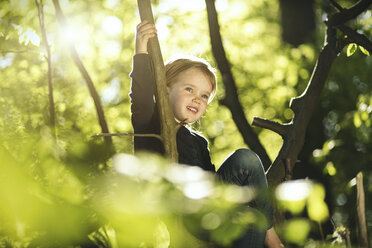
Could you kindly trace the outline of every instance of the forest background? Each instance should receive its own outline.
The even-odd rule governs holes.
[[[160,239],[153,238],[154,230],[168,233],[155,217],[159,216],[169,193],[155,178],[151,171],[165,163],[161,158],[148,159],[144,162],[133,162],[133,157],[120,157],[122,165],[114,166],[113,151],[108,149],[102,137],[92,138],[94,134],[102,133],[95,107],[85,81],[71,57],[69,47],[73,44],[98,93],[110,133],[132,133],[130,118],[130,73],[134,51],[135,27],[140,21],[136,1],[119,0],[93,1],[61,1],[60,4],[70,27],[59,25],[52,1],[43,1],[44,22],[51,53],[49,57],[42,34],[37,1],[24,0],[0,1],[0,166],[1,172],[0,193],[1,245],[13,247],[25,247],[53,242],[61,246],[104,242],[106,246],[125,244],[161,247],[169,241],[167,237]],[[321,189],[316,193],[326,202],[325,217],[311,216],[308,200],[295,199],[297,206],[286,206],[289,218],[296,217],[291,228],[304,230],[302,234],[290,235],[291,225],[285,225],[278,231],[288,245],[299,246],[309,245],[309,238],[325,242],[333,242],[338,236],[330,237],[337,227],[349,230],[352,244],[357,242],[355,179],[358,172],[363,172],[366,197],[366,221],[371,241],[372,215],[372,139],[371,113],[372,109],[371,81],[372,59],[363,48],[353,47],[346,49],[336,58],[308,127],[304,146],[294,169],[294,179],[308,178],[319,184]],[[293,113],[289,106],[291,98],[300,95],[306,87],[324,39],[324,22],[327,12],[333,11],[328,2],[323,0],[309,1],[314,19],[304,35],[293,27],[284,25],[283,8],[279,1],[259,0],[255,1],[217,0],[216,4],[223,42],[237,87],[240,102],[249,121],[255,116],[286,123],[292,119]],[[190,54],[200,56],[216,65],[211,49],[205,1],[192,0],[186,1],[160,0],[152,2],[161,49],[165,60],[176,54]],[[235,149],[247,147],[232,118],[229,110],[218,102],[224,95],[224,87],[219,73],[218,92],[201,121],[195,127],[208,139],[213,163],[218,167],[226,156]],[[241,231],[225,232],[225,239],[220,235],[224,214],[203,214],[206,229],[210,240],[227,246]],[[282,138],[269,130],[253,127],[272,162],[282,145]],[[351,25],[358,28],[371,40],[372,12],[370,8],[352,21]],[[116,153],[133,154],[132,137],[121,136],[112,138]],[[52,71],[55,125],[51,125],[48,74]],[[126,170],[121,167],[129,161],[141,167],[141,173]],[[284,28],[304,38],[299,41],[283,36]],[[148,196],[135,201],[136,190],[147,192]],[[289,23],[301,25],[301,15],[296,15]],[[183,190],[185,198],[195,201],[202,197],[188,194]],[[118,227],[119,220],[129,224],[133,230]],[[353,5],[355,1],[338,1],[345,8]],[[150,199],[156,203],[150,212],[145,206]],[[175,207],[170,209],[175,213],[191,211]],[[115,170],[134,180],[122,180]],[[227,206],[218,206],[212,201],[213,207],[227,211]],[[140,238],[134,230],[147,230]],[[104,198],[109,204],[98,207]],[[174,191],[180,182],[172,182],[173,187]],[[142,164],[151,175],[142,171]],[[51,70],[47,59],[51,58]],[[347,235],[341,235],[345,243]],[[185,199],[178,195],[182,204]]]

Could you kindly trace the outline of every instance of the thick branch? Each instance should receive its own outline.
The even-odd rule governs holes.
[[[266,170],[271,163],[271,161],[267,154],[265,149],[260,142],[256,134],[246,119],[244,111],[238,99],[237,88],[230,68],[230,64],[226,56],[221,37],[217,14],[214,2],[214,0],[206,0],[209,28],[212,50],[214,56],[219,70],[220,70],[226,93],[225,98],[221,100],[221,104],[225,105],[231,112],[233,119],[245,142],[252,150],[258,154],[262,161]]]
[[[337,26],[346,23],[346,22],[355,18],[364,11],[365,11],[372,2],[372,0],[360,0],[360,1],[355,4],[355,5],[348,9],[344,9],[343,11],[335,13],[331,16],[330,16],[326,22],[329,27],[333,26]]]
[[[277,157],[267,173],[268,182],[270,186],[274,187],[284,180],[291,179],[293,167],[297,160],[298,155],[303,146],[307,127],[311,116],[318,101],[333,62],[337,55],[342,50],[344,46],[353,41],[361,45],[370,51],[371,47],[370,41],[364,36],[341,24],[354,18],[366,9],[372,0],[361,0],[350,9],[343,10],[332,15],[326,23],[327,25],[327,30],[325,38],[325,43],[319,55],[318,59],[307,87],[301,96],[292,99],[290,106],[294,113],[294,117],[291,125],[288,129],[282,146]],[[347,39],[337,40],[335,26],[336,26],[348,35]],[[279,127],[273,127],[274,129]]]
[[[43,4],[42,0],[38,1],[39,0],[35,0],[35,3],[38,9],[38,13],[39,21],[43,39],[44,46],[47,53],[46,60],[47,58],[48,68],[48,82],[49,102],[50,124],[54,138],[56,136],[55,129],[55,112],[54,99],[53,90],[52,73],[51,52],[51,50],[48,42],[46,30],[44,21],[44,17]]]
[[[100,126],[101,126],[102,133],[109,133],[108,127],[107,123],[105,119],[104,113],[99,96],[96,90],[93,82],[90,76],[82,62],[75,48],[74,44],[70,43],[70,50],[71,56],[75,64],[79,70],[86,82],[90,93],[93,99],[95,105]],[[67,21],[60,7],[58,0],[52,0],[55,7],[56,13],[57,18],[61,26],[67,26]],[[111,137],[107,136],[105,139],[106,143],[111,146],[113,145]]]
[[[338,45],[336,41],[336,31],[333,29],[327,31],[325,46],[322,48],[308,85],[306,89],[301,96],[292,99],[290,106],[294,113],[294,117],[285,137],[283,144],[279,153],[273,164],[267,174],[268,181],[270,186],[274,187],[282,181],[291,179],[293,167],[297,160],[298,155],[303,146],[308,123],[320,96],[322,90],[329,73],[332,64],[337,55],[338,49]]]
[[[149,54],[150,54],[152,63],[156,89],[155,96],[158,108],[158,110],[161,122],[161,134],[166,154],[172,162],[178,162],[178,154],[176,140],[176,134],[177,130],[175,121],[170,104],[169,99],[166,83],[165,68],[160,48],[159,42],[157,37],[149,39]],[[150,0],[138,0],[138,5],[141,18],[142,21],[146,20],[150,23],[154,23]]]

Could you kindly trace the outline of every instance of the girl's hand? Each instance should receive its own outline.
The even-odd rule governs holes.
[[[135,53],[138,54],[144,53],[146,54],[148,53],[147,48],[148,40],[156,35],[157,31],[154,24],[147,23],[149,22],[145,20],[138,24],[136,30],[136,46]]]

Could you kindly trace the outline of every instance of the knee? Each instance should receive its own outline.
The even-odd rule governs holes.
[[[234,152],[234,156],[240,161],[240,167],[244,167],[241,169],[246,169],[250,170],[261,171],[263,170],[263,166],[261,161],[259,157],[256,153],[249,149],[244,148],[240,148],[242,149],[239,149]]]

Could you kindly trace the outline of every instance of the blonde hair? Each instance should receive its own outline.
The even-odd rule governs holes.
[[[209,102],[212,100],[216,93],[217,87],[217,81],[216,70],[204,59],[198,57],[192,56],[184,56],[180,57],[173,58],[167,61],[165,65],[167,86],[170,87],[176,82],[176,80],[180,73],[189,69],[194,68],[198,69],[207,76],[210,82],[212,87],[212,91],[208,101]]]

